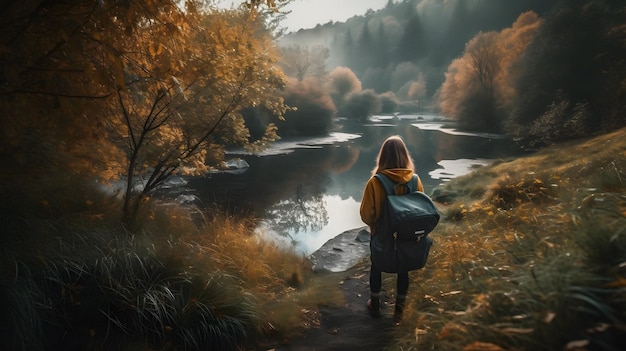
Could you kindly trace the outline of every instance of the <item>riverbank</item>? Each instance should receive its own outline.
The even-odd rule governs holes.
[[[550,148],[526,157],[500,161],[449,182],[435,192],[443,217],[431,236],[435,242],[425,269],[410,274],[410,288],[403,322],[390,328],[395,276],[383,275],[384,318],[372,320],[365,307],[368,296],[368,261],[357,253],[345,266],[355,265],[339,273],[328,263],[336,255],[368,249],[358,232],[345,231],[336,241],[329,241],[315,266],[298,253],[262,239],[251,230],[255,221],[223,214],[218,210],[204,212],[152,199],[139,219],[142,232],[131,236],[119,223],[120,200],[104,194],[92,181],[79,181],[64,175],[35,182],[7,183],[3,193],[7,201],[0,212],[6,231],[2,239],[4,254],[0,263],[0,292],[2,296],[0,330],[4,331],[0,349],[155,349],[352,350],[356,349],[519,350],[619,350],[626,335],[626,282],[626,132],[621,131]]]
[[[335,303],[324,302],[306,313],[308,323],[298,336],[282,342],[273,349],[282,351],[303,350],[408,349],[483,350],[618,350],[625,335],[626,267],[623,261],[626,253],[626,134],[623,129],[613,133],[548,148],[527,157],[500,161],[449,182],[438,190],[439,206],[443,213],[441,224],[431,235],[435,242],[426,268],[410,274],[411,283],[403,322],[397,326],[391,326],[391,302],[394,295],[395,276],[383,276],[383,293],[387,308],[383,319],[372,319],[365,308],[368,297],[368,266],[366,258],[344,272],[318,272],[311,277],[312,281],[326,280],[328,288],[323,294],[341,293]],[[332,252],[334,247],[346,250],[330,243],[323,252]],[[342,241],[357,234],[345,232]]]

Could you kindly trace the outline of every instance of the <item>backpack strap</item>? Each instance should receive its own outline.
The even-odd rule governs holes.
[[[382,173],[378,173],[373,176],[380,181],[387,195],[396,195],[395,190],[396,186],[401,184],[406,186],[410,192],[417,191],[418,175],[414,174],[412,180],[407,183],[395,183],[386,175]]]
[[[394,195],[395,193],[394,188],[395,190],[395,185],[388,176],[385,175],[381,173],[376,173],[373,177],[377,178],[383,187],[387,195]]]
[[[418,191],[418,181],[419,177],[418,175],[414,173],[412,179],[407,185],[409,189],[409,192],[413,192]]]

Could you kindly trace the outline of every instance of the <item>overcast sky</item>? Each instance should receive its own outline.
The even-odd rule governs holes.
[[[330,21],[338,21],[342,22],[351,17],[358,15],[363,15],[368,9],[377,10],[381,9],[387,4],[388,0],[294,0],[285,8],[292,11],[282,23],[283,26],[287,27],[287,31],[296,31],[303,28],[306,29],[315,27],[318,24],[324,24]],[[243,1],[238,0],[223,0],[222,4],[233,3],[239,4]]]

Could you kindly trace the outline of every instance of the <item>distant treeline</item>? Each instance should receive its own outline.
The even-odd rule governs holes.
[[[345,67],[354,72],[364,90],[370,90],[405,105],[410,101],[413,107],[437,109],[448,117],[458,120],[463,128],[509,133],[531,148],[576,136],[615,129],[624,125],[624,98],[626,15],[624,2],[614,0],[540,0],[507,2],[496,0],[457,1],[406,0],[399,2],[389,1],[385,8],[348,19],[345,23],[327,23],[311,29],[288,34],[280,38],[280,45],[286,48],[326,48],[328,68]]]

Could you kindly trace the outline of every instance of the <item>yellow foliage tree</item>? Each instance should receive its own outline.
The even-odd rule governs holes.
[[[1,153],[17,158],[32,137],[25,137],[26,131],[36,131],[37,145],[50,144],[54,150],[49,153],[62,155],[64,164],[74,172],[109,180],[121,177],[126,180],[123,221],[131,225],[138,209],[147,195],[173,174],[201,174],[223,159],[223,149],[229,146],[262,147],[277,138],[275,126],[268,124],[266,134],[259,140],[251,140],[240,111],[247,107],[262,106],[280,117],[286,109],[277,91],[284,85],[282,73],[276,66],[276,54],[272,39],[254,3],[236,10],[222,11],[204,7],[200,1],[186,1],[183,9],[177,0],[158,0],[143,2],[85,0],[66,3],[31,1],[11,3],[6,9],[14,16],[2,15],[0,25],[9,31],[2,34],[2,47],[12,75],[3,77],[10,82],[1,88],[3,117],[18,123],[2,134],[16,137],[2,144]]]
[[[533,12],[527,12],[520,15],[512,27],[504,29],[500,32],[481,32],[467,43],[463,56],[454,60],[449,66],[446,74],[446,78],[440,90],[439,99],[439,106],[444,114],[459,121],[463,127],[470,129],[490,129],[500,125],[515,93],[512,84],[518,72],[515,66],[515,62],[520,56],[535,34],[541,23],[540,18]]]

